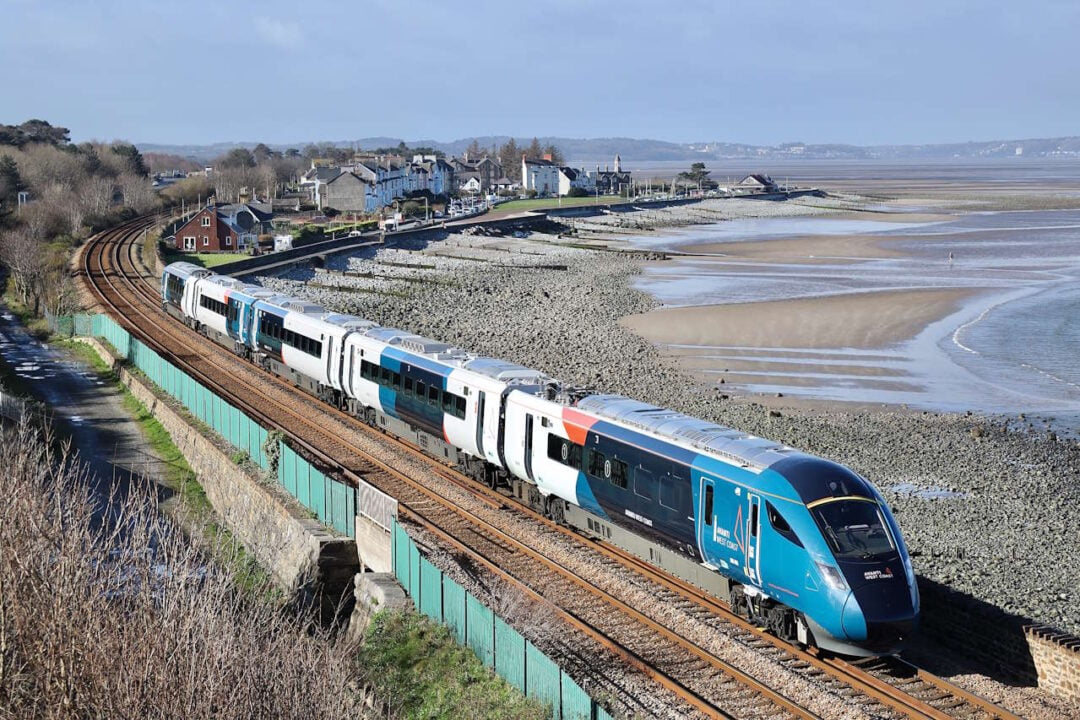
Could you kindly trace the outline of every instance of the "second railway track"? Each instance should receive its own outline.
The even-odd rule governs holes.
[[[518,536],[524,523],[591,557],[592,565],[610,566],[612,575],[631,576],[686,612],[698,615],[737,644],[768,655],[789,675],[817,685],[831,701],[824,706],[859,711],[868,717],[1015,718],[1011,713],[895,658],[859,664],[818,657],[770,637],[729,612],[723,603],[613,547],[593,542],[540,516],[473,482],[404,442],[390,437],[257,368],[161,312],[158,287],[136,260],[136,241],[153,220],[141,218],[95,236],[84,250],[83,267],[89,287],[124,328],[265,426],[282,430],[302,453],[351,482],[363,479],[398,499],[403,516],[492,574],[506,576],[526,594],[555,603],[561,618],[596,645],[666,688],[686,709],[707,717],[817,717],[829,714],[807,706],[717,656],[700,637],[689,638],[665,620],[634,606],[634,591],[614,588],[564,559],[554,560]]]

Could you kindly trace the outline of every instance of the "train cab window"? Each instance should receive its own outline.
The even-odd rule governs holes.
[[[629,482],[629,469],[627,463],[617,459],[611,459],[610,482],[616,486],[624,489],[628,488]]]
[[[876,502],[869,499],[859,500],[827,500],[813,506],[812,514],[826,539],[837,558],[848,557],[870,558],[894,553],[896,549]]]
[[[603,453],[590,449],[588,461],[588,473],[594,477],[601,479],[605,477],[605,471],[606,457]]]
[[[417,399],[424,400],[426,396],[426,384],[422,381],[416,381],[416,389],[415,391]]]
[[[413,379],[408,377],[404,377],[404,383],[403,387],[405,392],[410,394],[413,393],[414,389],[413,383]]]
[[[447,414],[452,414],[454,409],[454,396],[448,392],[444,392],[442,398],[442,411]]]
[[[428,401],[429,405],[433,406],[438,407],[439,401],[440,389],[432,385],[428,387]]]
[[[644,467],[638,466],[634,472],[634,491],[636,495],[645,499],[652,500],[656,495],[656,479],[653,473]]]
[[[803,546],[801,542],[787,521],[771,503],[766,500],[767,517],[772,528],[779,534],[786,539],[802,548]]]
[[[707,485],[705,489],[704,508],[704,520],[706,525],[711,526],[713,525],[713,502],[714,490],[712,485]]]
[[[465,419],[466,415],[466,409],[467,407],[465,398],[459,396],[455,398],[455,416],[460,419]]]

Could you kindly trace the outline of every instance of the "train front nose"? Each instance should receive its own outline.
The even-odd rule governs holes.
[[[875,654],[887,654],[898,650],[905,644],[917,625],[917,611],[912,600],[912,595],[902,577],[894,579],[880,579],[864,582],[849,593],[841,618],[843,629],[849,641]]]

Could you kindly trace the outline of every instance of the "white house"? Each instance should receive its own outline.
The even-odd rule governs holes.
[[[586,192],[591,193],[595,191],[595,182],[593,177],[582,169],[578,169],[567,167],[559,167],[559,186],[558,193],[563,196],[568,195],[573,188],[578,188]]]
[[[528,159],[523,153],[522,158],[522,189],[526,191],[533,190],[539,195],[557,195],[560,191],[560,168],[548,158],[540,159]]]

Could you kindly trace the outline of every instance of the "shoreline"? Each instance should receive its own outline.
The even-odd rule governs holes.
[[[1080,559],[1071,552],[1080,518],[1080,484],[1063,487],[1060,478],[1080,476],[1080,444],[1058,440],[1032,419],[953,412],[922,411],[899,407],[752,395],[699,381],[673,358],[623,325],[622,318],[654,311],[661,304],[633,284],[650,261],[646,253],[586,249],[573,237],[534,234],[525,239],[452,235],[441,240],[375,249],[327,261],[328,270],[299,267],[260,280],[269,287],[467,349],[540,369],[568,383],[621,394],[771,439],[844,464],[871,480],[895,509],[920,575],[1022,616],[1080,633],[1080,596],[1071,579],[1080,576]],[[1056,508],[1052,527],[1040,522],[1047,506]],[[1025,557],[1023,564],[1000,562],[1003,557]],[[1032,595],[1030,587],[1044,587],[1045,593]]]

